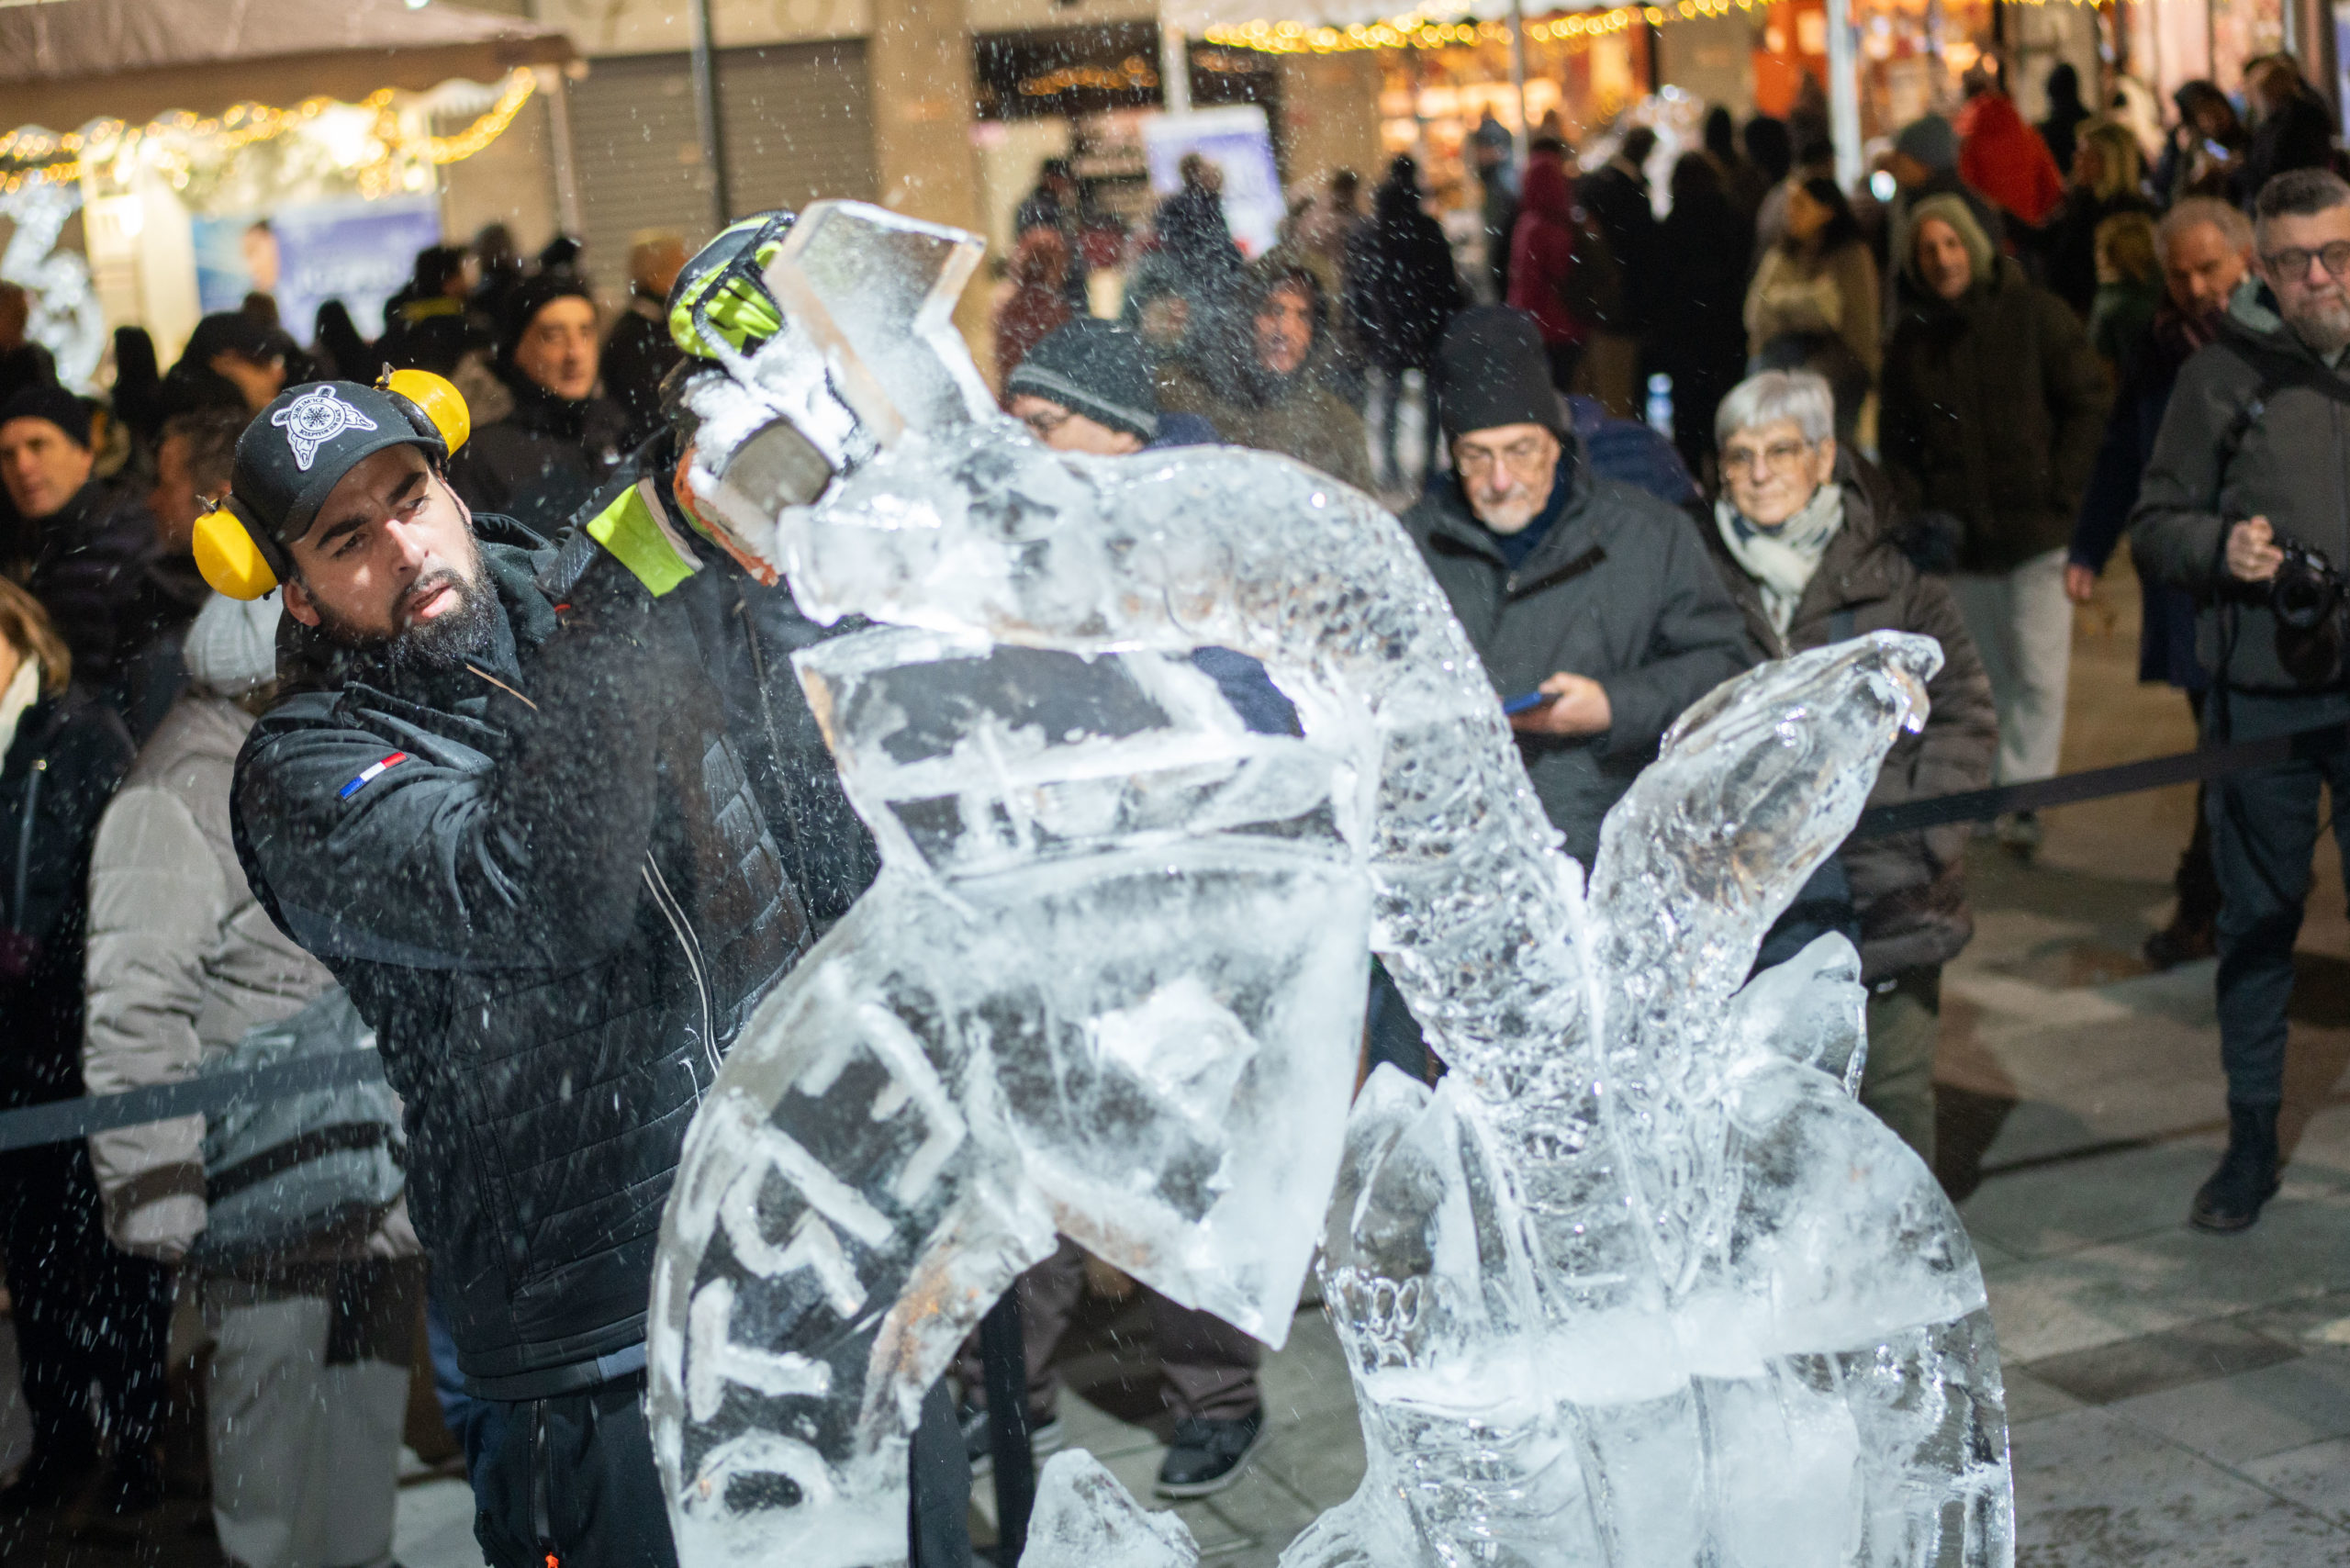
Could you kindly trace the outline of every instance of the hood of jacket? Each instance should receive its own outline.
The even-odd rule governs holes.
[[[1545,220],[1563,225],[1572,223],[1574,200],[1572,187],[1562,167],[1555,160],[1546,158],[1532,161],[1525,172],[1521,194],[1521,210],[1534,213]]]

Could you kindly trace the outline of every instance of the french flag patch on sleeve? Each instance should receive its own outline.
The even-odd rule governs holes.
[[[395,752],[364,768],[338,790],[338,798],[347,800],[390,767],[408,759],[408,753]]]

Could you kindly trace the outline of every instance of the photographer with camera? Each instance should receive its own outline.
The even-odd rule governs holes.
[[[2236,290],[2217,337],[2181,368],[2132,518],[2132,552],[2141,576],[2198,596],[2198,656],[2214,674],[2203,717],[2207,744],[2277,735],[2350,720],[2350,680],[2344,679],[2342,584],[2333,564],[2350,562],[2350,516],[2340,477],[2350,462],[2350,382],[2340,374],[2350,330],[2350,185],[2328,171],[2307,169],[2278,175],[2261,191],[2255,208],[2255,276]],[[2209,786],[2207,813],[2222,902],[2217,924],[2217,996],[2231,1126],[2227,1154],[2194,1199],[2189,1222],[2208,1231],[2248,1228],[2278,1186],[2277,1131],[2295,946],[2308,893],[2322,785],[2338,800],[2350,793],[2350,745],[2337,739],[2289,762],[2228,774]],[[2336,816],[2336,837],[2350,863],[2350,822]]]

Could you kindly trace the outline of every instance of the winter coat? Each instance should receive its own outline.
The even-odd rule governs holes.
[[[1864,241],[1855,240],[1825,255],[1791,253],[1785,245],[1774,246],[1762,255],[1746,296],[1744,312],[1749,356],[1759,359],[1770,345],[1790,338],[1828,350],[1874,378],[1882,359],[1882,319],[1876,271]],[[1829,350],[1830,338],[1839,346]]]
[[[1659,230],[1658,297],[1672,301],[1671,310],[1660,313],[1652,326],[1650,347],[1659,367],[1673,376],[1677,390],[1684,378],[1728,375],[1723,389],[1740,380],[1747,353],[1743,309],[1751,252],[1751,230],[1725,196],[1711,188],[1691,192],[1677,202]]]
[[[1569,435],[1558,482],[1571,487],[1565,510],[1521,567],[1512,572],[1450,474],[1437,477],[1402,520],[1476,648],[1498,697],[1527,694],[1554,673],[1573,673],[1596,680],[1607,692],[1613,721],[1609,731],[1591,737],[1518,734],[1520,756],[1550,819],[1565,835],[1567,851],[1588,867],[1595,852],[1602,818],[1656,753],[1661,735],[1692,701],[1751,664],[1739,614],[1680,511],[1645,493],[1594,476],[1580,440]]]
[[[102,810],[131,762],[135,748],[117,716],[101,700],[77,685],[60,697],[39,697],[21,714],[0,769],[0,1109],[73,1097],[83,1092],[80,1066],[87,877],[92,839]]]
[[[1390,376],[1407,369],[1428,370],[1445,324],[1467,301],[1441,225],[1421,209],[1417,190],[1391,179],[1376,188],[1373,218],[1360,229],[1350,248],[1347,271],[1347,315],[1370,362]]]
[[[1608,249],[1622,284],[1622,319],[1606,323],[1606,330],[1622,335],[1640,336],[1651,325],[1660,304],[1655,275],[1660,231],[1646,181],[1615,162],[1584,176],[1577,189],[1578,200]]]
[[[147,601],[147,570],[156,549],[156,523],[144,506],[131,495],[93,479],[51,517],[17,523],[18,538],[6,552],[5,570],[42,605],[72,655],[73,681],[102,693],[116,680],[119,666],[139,647]]]
[[[329,988],[333,977],[274,925],[253,896],[231,844],[229,805],[234,760],[254,720],[231,699],[199,689],[182,696],[140,756],[98,823],[89,874],[89,922],[85,964],[87,1008],[82,1062],[88,1092],[102,1094],[183,1080],[224,1055],[251,1030],[288,1017]],[[200,1114],[92,1136],[90,1159],[105,1204],[107,1238],[127,1252],[177,1262],[205,1226],[204,1118]],[[418,1248],[403,1205],[366,1232],[300,1252],[301,1262],[413,1255]]]
[[[2297,694],[2310,690],[2279,662],[2266,586],[2236,584],[2221,565],[2225,520],[2266,516],[2279,537],[2316,549],[2335,564],[2350,563],[2350,384],[2315,356],[2277,316],[2264,287],[2250,280],[2239,288],[2213,342],[2188,358],[2178,373],[2130,519],[2133,559],[2142,577],[2193,593],[2199,605],[2196,650],[2199,663],[2232,689]],[[2261,415],[2244,426],[2233,456],[2223,461],[2221,449],[2262,386],[2269,386]],[[2234,626],[2232,652],[2221,660],[2223,619]]]
[[[732,744],[722,699],[703,671],[688,601],[653,599],[578,533],[551,551],[486,542],[481,552],[501,610],[490,646],[454,670],[412,668],[289,625],[280,636],[284,697],[254,727],[237,763],[231,830],[252,890],[281,928],[333,971],[376,1035],[410,1139],[409,1201],[471,1388],[483,1398],[529,1399],[607,1379],[598,1361],[641,1345],[660,1218],[690,1117],[756,1002],[805,950],[808,925]],[[477,532],[516,538],[504,520],[476,519]]]
[[[621,447],[630,450],[656,432],[663,425],[660,389],[663,379],[684,357],[669,332],[664,301],[640,296],[632,297],[627,308],[619,313],[602,348],[599,364],[606,396],[621,409],[625,421]]]
[[[1511,241],[1507,303],[1532,315],[1546,345],[1581,344],[1596,326],[1574,308],[1578,293],[1588,294],[1587,281],[1576,278],[1582,220],[1568,177],[1554,158],[1533,159],[1527,169],[1521,200]]]
[[[2045,222],[2065,199],[2064,180],[2045,142],[2004,94],[1992,90],[1979,93],[1962,106],[1953,123],[1961,140],[1957,172],[1967,185],[1999,207],[2034,229]]]
[[[2228,177],[2229,195],[2235,204],[2249,209],[2264,186],[2277,174],[2301,168],[2333,168],[2333,119],[2323,98],[2301,83],[2288,102],[2253,127],[2241,165]]]
[[[469,441],[451,457],[448,480],[474,511],[509,517],[544,538],[550,538],[604,484],[626,454],[627,418],[619,405],[601,396],[576,401],[556,398],[519,371],[507,370],[499,376],[515,399],[510,415],[474,431]]]
[[[2030,282],[2013,261],[1999,256],[1987,281],[1979,280],[1954,303],[1930,297],[1918,280],[1886,351],[1881,382],[1880,451],[1904,512],[1949,511],[1964,525],[1959,566],[1969,572],[2001,573],[2067,543],[2076,506],[2094,463],[2110,398],[2105,375],[2076,317],[2055,297]]]
[[[1283,378],[1222,375],[1221,387],[1182,361],[1162,362],[1155,379],[1161,414],[1190,414],[1206,420],[1221,442],[1285,454],[1366,493],[1373,487],[1363,417],[1329,387],[1318,359],[1311,359],[1296,374]]]
[[[2109,198],[2099,198],[2093,191],[2076,187],[2070,191],[2051,230],[2047,248],[2047,286],[2086,319],[2095,301],[2098,286],[2096,258],[2096,232],[2106,218],[2128,213],[2155,214],[2153,204],[2134,191],[2123,191]]]
[[[1909,553],[1920,543],[1895,521],[1891,490],[1878,473],[1847,453],[1840,453],[1834,480],[1843,490],[1844,523],[1830,540],[1783,637],[1773,626],[1759,587],[1731,554],[1708,508],[1695,525],[1740,612],[1756,656],[1774,659],[1874,631],[1888,630],[1932,636],[1942,648],[1943,666],[1927,686],[1930,711],[1922,733],[1899,736],[1882,765],[1867,803],[1884,806],[1987,786],[1998,745],[1997,713],[1984,668],[1945,583],[1919,567]],[[1964,853],[1970,830],[1964,823],[1847,842],[1840,851],[1860,922],[1863,979],[1872,981],[1906,969],[1948,963],[1973,935],[1964,890]]]
[[[2122,356],[2122,373],[2115,401],[2075,526],[2067,560],[2100,574],[2128,527],[2180,368],[2218,330],[2217,317],[2203,322],[2185,322],[2165,302],[2136,345]],[[2142,611],[2139,678],[2199,691],[2208,685],[2208,673],[2195,656],[2197,603],[2189,591],[2141,573]]]

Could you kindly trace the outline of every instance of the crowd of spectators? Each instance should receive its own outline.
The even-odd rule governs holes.
[[[2290,542],[2350,563],[2340,498],[2313,492],[2341,436],[2350,212],[2324,105],[2286,57],[2251,70],[2244,112],[2208,83],[2179,89],[2177,129],[2154,159],[2060,66],[2040,126],[2025,122],[1990,65],[1968,73],[1964,104],[1901,129],[1880,162],[1887,195],[1839,185],[1819,116],[1736,122],[1719,109],[1667,169],[1640,125],[1580,153],[1550,128],[1516,149],[1491,122],[1470,139],[1481,241],[1464,267],[1405,155],[1371,187],[1346,170],[1296,205],[1275,248],[1245,256],[1226,223],[1215,164],[1195,154],[1149,222],[1125,232],[1058,160],[1019,208],[990,333],[1006,409],[1055,449],[1110,454],[1219,441],[1277,452],[1391,500],[1510,708],[1533,790],[1573,855],[1590,860],[1604,816],[1690,702],[1749,665],[1881,628],[1931,635],[1944,649],[1929,722],[1886,757],[1871,799],[1882,804],[2053,775],[2062,745],[2072,614],[2126,534],[2143,571],[2143,678],[2178,686],[2212,736],[2273,734],[2349,713],[2340,652],[2294,644],[2264,597]],[[27,333],[24,292],[0,285],[0,1110],[178,1079],[321,996],[329,976],[262,912],[230,837],[229,775],[245,735],[279,698],[276,610],[212,596],[191,558],[198,518],[229,491],[238,436],[288,387],[413,366],[462,387],[475,425],[446,476],[466,506],[553,540],[662,427],[681,237],[644,234],[628,255],[626,304],[608,312],[565,239],[527,261],[497,225],[469,244],[424,250],[371,344],[339,301],[297,342],[265,296],[203,319],[167,370],[141,329],[117,332],[109,398],[76,397]],[[36,1442],[0,1510],[91,1495],[130,1515],[160,1497],[164,1332],[176,1288],[193,1288],[214,1343],[207,1380],[215,1517],[223,1549],[247,1568],[341,1568],[389,1553],[391,1466],[424,1271],[404,1209],[236,1268],[205,1262],[202,1124],[185,1120],[0,1155],[0,1243]],[[2147,949],[2160,965],[2217,952],[2233,1135],[2195,1222],[2241,1229],[2275,1189],[2282,1019],[2320,786],[2350,783],[2346,753],[2213,784],[2180,866],[2177,916]],[[1941,969],[1968,941],[1962,827],[1848,845],[1782,919],[1758,962],[1840,929],[1861,949],[1872,1044],[1861,1099],[1930,1160]],[[1229,1483],[1264,1433],[1253,1342],[1153,1297],[1177,1437],[1160,1487],[1188,1497]],[[1034,1425],[1051,1430],[1054,1350],[1086,1273],[1069,1249],[1025,1282]],[[1441,1072],[1394,990],[1375,975],[1365,1059]],[[1201,658],[1250,723],[1295,722],[1259,670],[1209,650]],[[2028,859],[2040,830],[2025,811],[1995,831]],[[1672,389],[1665,429],[1648,398],[1655,376]]]

